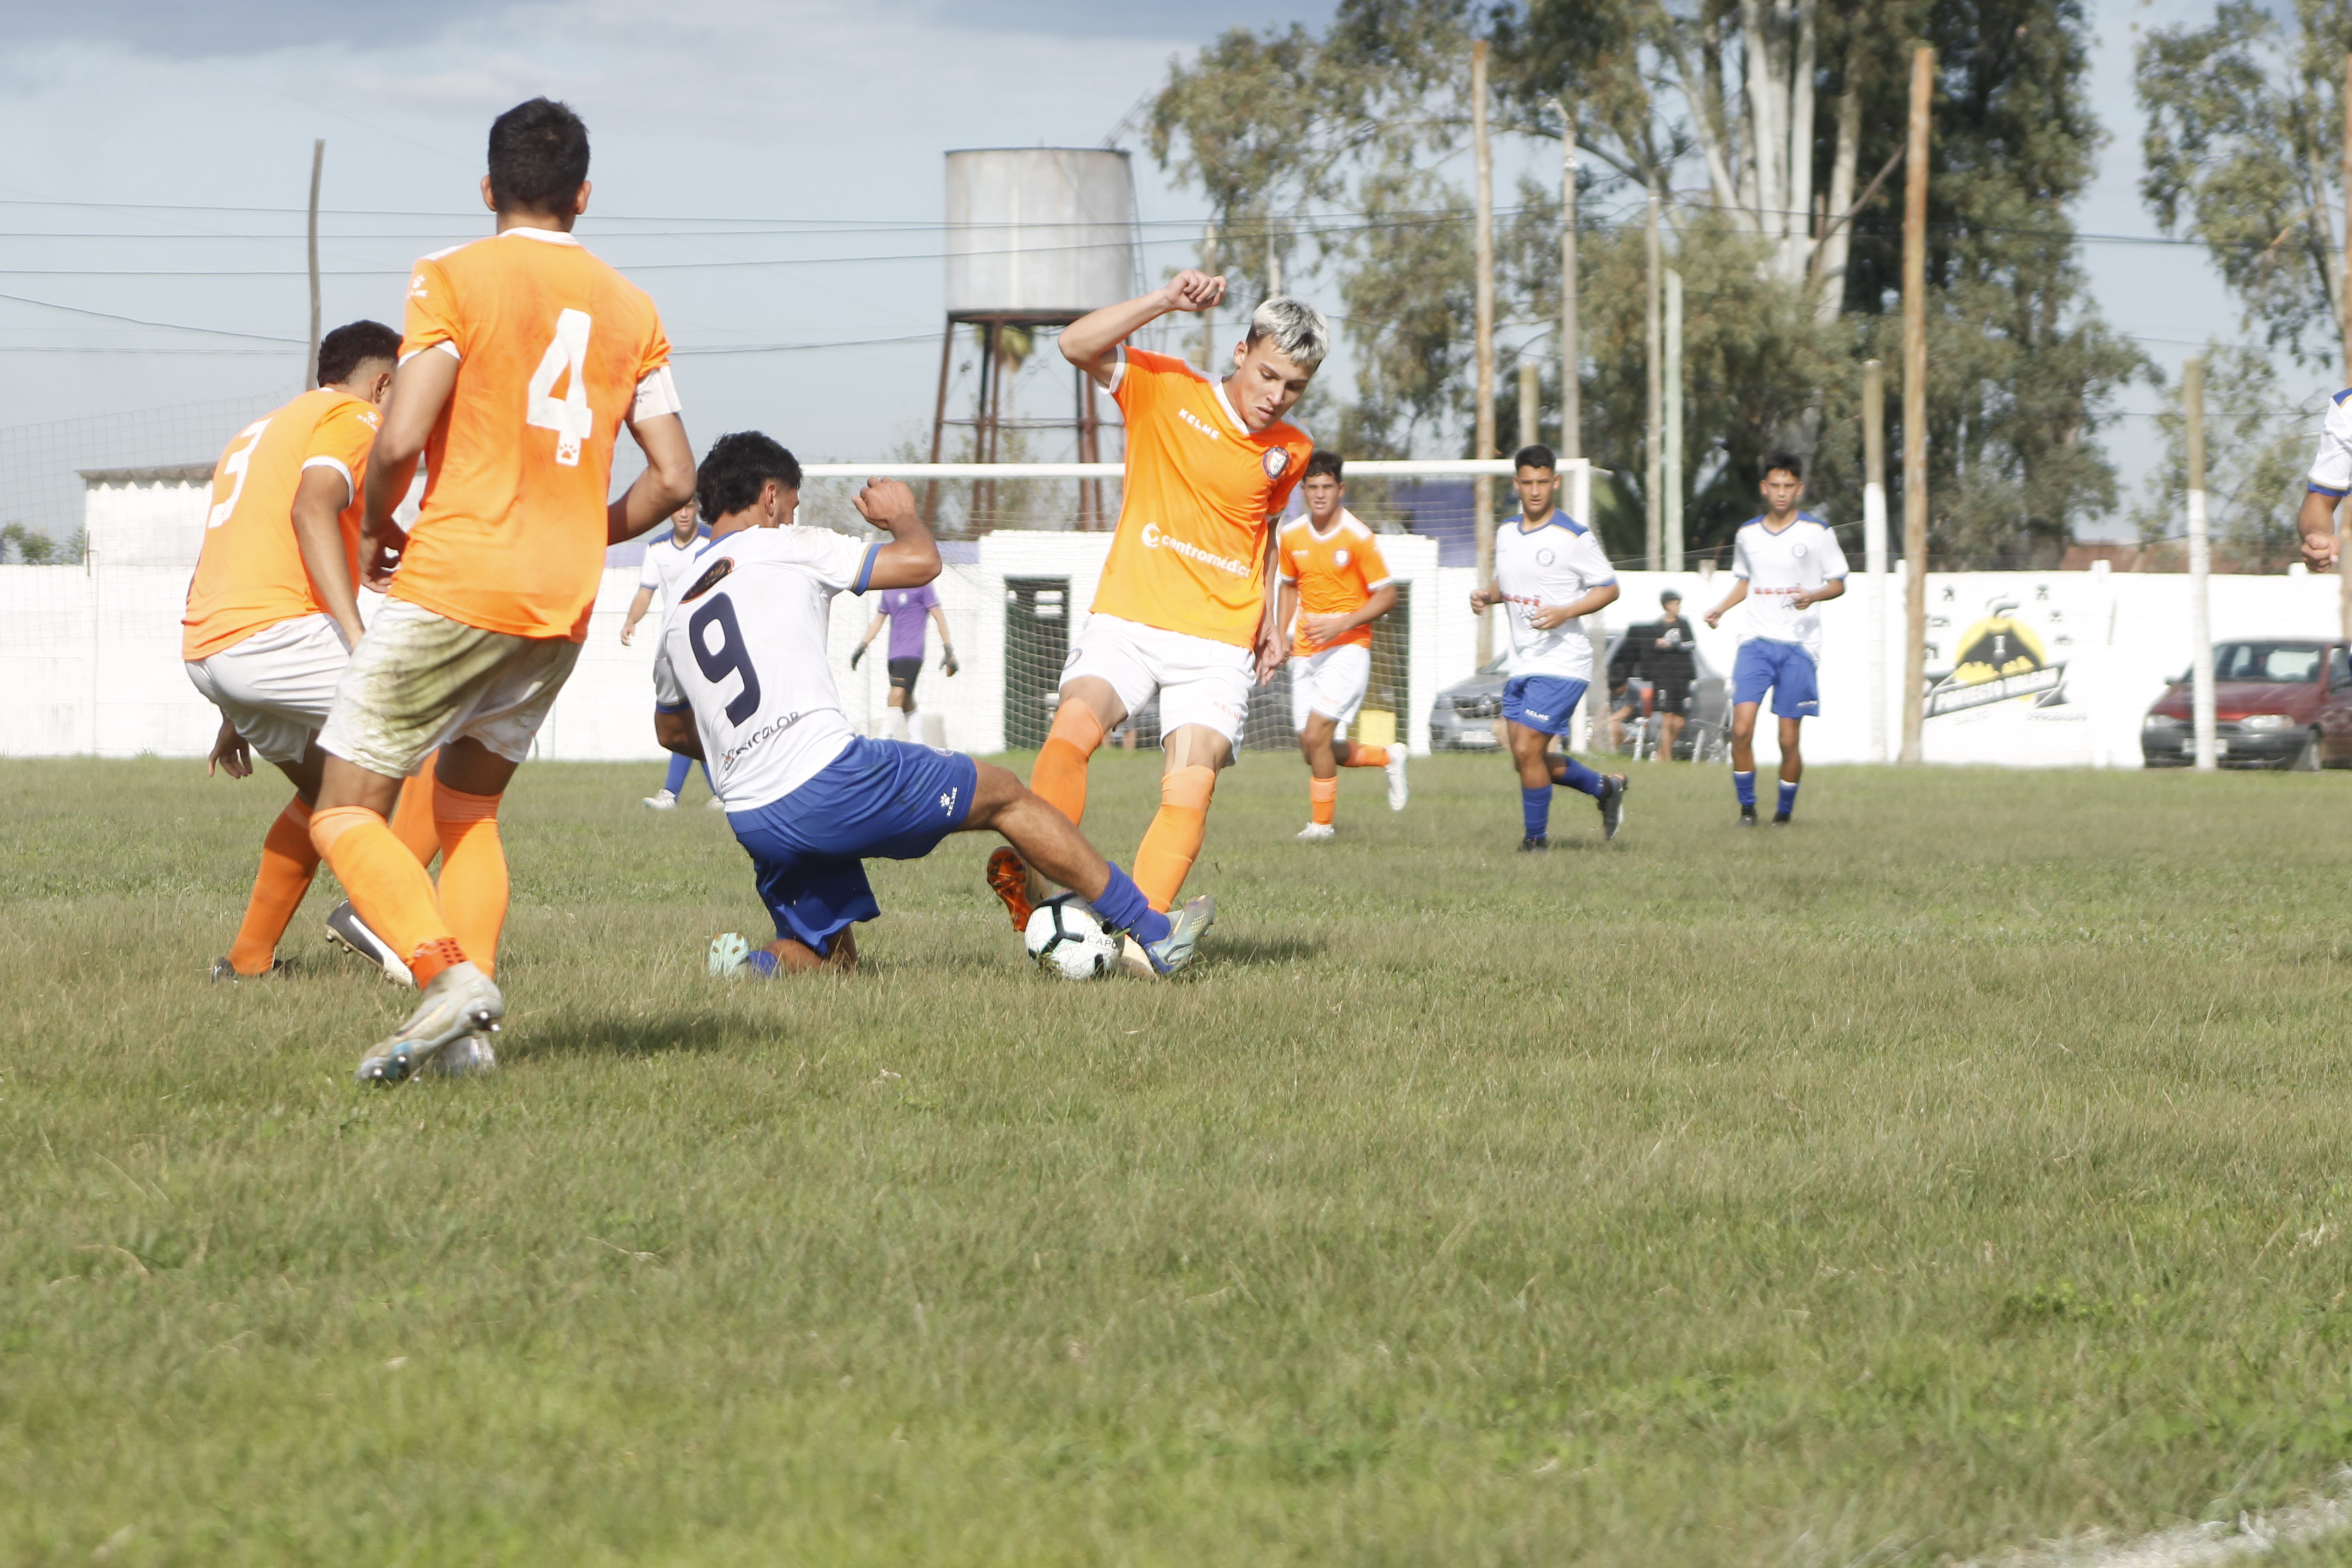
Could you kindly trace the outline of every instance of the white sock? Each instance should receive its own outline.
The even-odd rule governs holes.
[[[887,738],[904,741],[908,738],[907,714],[903,709],[893,708],[888,710]]]

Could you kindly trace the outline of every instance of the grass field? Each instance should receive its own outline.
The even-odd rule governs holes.
[[[404,1005],[319,940],[323,882],[289,937],[290,976],[210,986],[280,789],[206,780],[191,763],[1,763],[0,957],[0,1561],[11,1563],[1911,1563],[2231,1516],[2326,1488],[2352,1452],[2352,1060],[2347,1058],[2347,783],[2338,777],[1815,770],[1794,829],[1737,832],[1722,773],[1640,770],[1625,837],[1602,851],[1586,802],[1561,797],[1550,857],[1518,857],[1516,788],[1496,758],[1416,762],[1412,810],[1381,810],[1377,775],[1344,781],[1339,842],[1297,847],[1304,770],[1259,755],[1226,776],[1195,882],[1223,910],[1197,975],[1177,984],[1059,984],[1033,973],[977,879],[985,839],[875,873],[885,908],[857,977],[720,987],[700,973],[706,938],[762,919],[722,817],[642,811],[652,767],[530,766],[505,813],[517,897],[500,972],[512,1008],[496,1079],[362,1093],[349,1069]],[[1156,798],[1153,757],[1104,756],[1089,826],[1123,858]],[[2352,1562],[2326,1546],[2274,1562]]]

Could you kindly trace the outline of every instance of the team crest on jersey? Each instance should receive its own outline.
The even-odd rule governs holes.
[[[696,581],[680,600],[681,604],[690,602],[709,591],[730,574],[736,565],[731,557],[721,557]]]
[[[1548,567],[1553,564],[1555,561],[1555,553],[1548,548],[1538,552],[1536,559],[1538,565]]]
[[[1808,548],[1805,544],[1799,542],[1791,545],[1791,554],[1798,559],[1804,559],[1809,552]]]
[[[1334,560],[1337,566],[1343,568],[1349,564],[1350,558],[1350,552],[1343,548],[1336,551]]]
[[[1277,479],[1288,464],[1288,454],[1286,448],[1276,447],[1266,451],[1263,458],[1263,468],[1269,479]]]

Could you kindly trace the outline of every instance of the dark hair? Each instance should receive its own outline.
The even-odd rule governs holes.
[[[777,480],[784,489],[798,490],[803,478],[800,465],[789,451],[762,433],[748,431],[722,435],[711,444],[698,470],[697,495],[702,520],[712,522],[753,505],[769,479]]]
[[[1301,479],[1301,483],[1318,475],[1327,475],[1336,483],[1342,482],[1343,460],[1338,453],[1318,447],[1310,457]]]
[[[1793,452],[1779,451],[1770,454],[1765,458],[1760,470],[1761,479],[1768,479],[1774,471],[1784,471],[1801,482],[1803,476],[1802,459]]]
[[[1661,592],[1660,600],[1661,605],[1668,603],[1680,603],[1684,597],[1678,591],[1669,588]]]
[[[1538,443],[1523,447],[1514,457],[1514,468],[1531,468],[1557,470],[1557,458],[1552,449]]]
[[[317,385],[323,386],[343,384],[367,361],[379,359],[396,364],[403,337],[396,330],[372,320],[362,320],[333,329],[320,341],[317,371]]]
[[[541,97],[516,106],[494,120],[488,138],[488,168],[495,205],[500,212],[524,212],[563,216],[587,178],[590,162],[589,137],[584,124],[567,105]]]

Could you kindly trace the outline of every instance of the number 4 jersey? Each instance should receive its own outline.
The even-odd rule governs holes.
[[[679,411],[667,367],[669,346],[651,299],[564,233],[516,227],[423,259],[411,273],[402,357],[445,353],[458,361],[456,384],[426,446],[427,491],[391,591],[394,596],[478,628],[527,637],[583,639],[601,576],[614,442],[625,422]]]
[[[855,736],[843,713],[829,666],[827,643],[830,601],[839,592],[865,593],[880,547],[818,528],[786,527],[740,530],[704,544],[663,625],[655,667],[656,702],[667,713],[691,710],[716,794],[733,813],[767,805],[791,793],[835,761]]]

